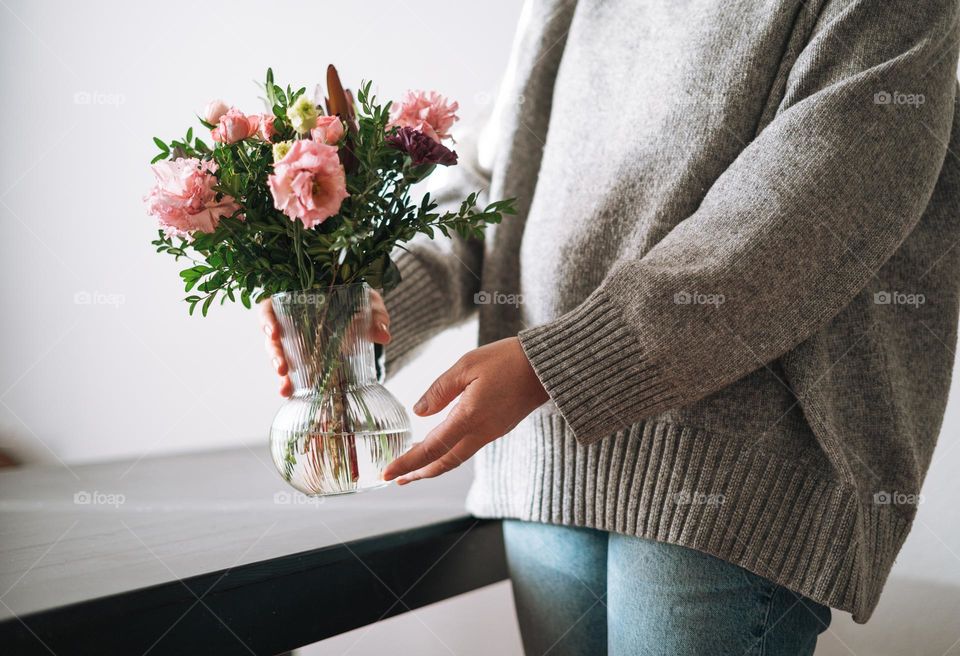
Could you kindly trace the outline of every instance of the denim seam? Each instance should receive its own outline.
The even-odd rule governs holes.
[[[766,637],[775,597],[777,590],[777,586],[773,585],[769,587],[765,586],[767,592],[766,607],[760,627],[758,656],[766,656]]]

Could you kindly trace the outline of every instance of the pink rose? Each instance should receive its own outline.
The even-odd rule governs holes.
[[[157,183],[144,199],[149,213],[158,219],[164,232],[169,236],[189,237],[191,233],[198,231],[208,233],[215,229],[221,218],[233,215],[239,208],[233,198],[225,196],[217,202],[214,186],[217,182],[216,175],[216,164],[209,160],[201,161],[195,158],[179,158],[173,161],[165,160],[153,165],[152,169]]]
[[[316,120],[316,127],[311,130],[311,136],[313,140],[330,145],[338,144],[344,133],[343,123],[338,116],[319,116]]]
[[[217,124],[222,116],[228,112],[229,107],[223,100],[217,99],[209,102],[205,108],[203,117],[206,122],[213,125]]]
[[[274,126],[275,115],[271,114],[262,114],[258,116],[259,124],[259,136],[265,141],[270,142],[276,133]]]
[[[390,127],[411,127],[425,134],[438,143],[443,139],[450,137],[449,131],[455,121],[459,118],[455,113],[459,107],[457,102],[451,102],[437,92],[407,91],[402,101],[391,106],[391,114]]]
[[[212,131],[212,137],[214,141],[230,144],[237,142],[255,135],[259,128],[259,117],[255,115],[247,116],[235,108],[230,108],[225,114],[220,117],[216,127]]]
[[[274,165],[274,173],[267,178],[274,201],[275,207],[293,220],[300,219],[306,228],[312,228],[338,212],[343,201],[347,196],[345,174],[339,159],[336,147],[310,140],[295,140],[286,155]]]

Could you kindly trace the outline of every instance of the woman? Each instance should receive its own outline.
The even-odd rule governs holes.
[[[444,473],[476,455],[476,477],[467,505],[477,516],[502,518],[524,646],[529,654],[810,654],[834,607],[868,620],[916,510],[913,503],[932,455],[948,391],[958,314],[958,136],[956,116],[957,0],[777,0],[770,2],[578,0],[535,0],[527,5],[502,94],[489,186],[491,197],[517,197],[520,211],[489,232],[484,243],[425,244],[400,258],[403,282],[377,310],[388,357],[398,364],[423,340],[479,310],[480,344],[437,380],[413,409],[419,415],[435,414],[461,395],[447,419],[385,473],[403,483]],[[275,341],[278,331],[266,306],[266,328]],[[274,341],[279,374],[287,367]]]

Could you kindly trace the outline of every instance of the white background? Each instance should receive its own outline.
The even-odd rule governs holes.
[[[0,342],[0,449],[22,461],[58,465],[262,442],[279,400],[254,316],[239,307],[215,307],[207,319],[188,318],[177,274],[180,265],[152,253],[155,224],[144,214],[141,198],[152,182],[147,163],[155,152],[151,136],[179,137],[209,98],[221,97],[249,111],[259,111],[255,84],[271,64],[279,80],[310,87],[332,61],[351,87],[362,77],[375,80],[382,97],[395,97],[408,87],[434,88],[460,101],[465,122],[488,110],[506,61],[520,4],[514,0],[456,3],[427,0],[328,2],[71,2],[0,0],[0,77],[4,109],[0,129],[0,288],[3,300],[3,338]],[[919,515],[873,622],[860,627],[838,612],[817,654],[960,654],[960,531],[957,525],[960,393],[954,393]],[[509,654],[520,650],[507,583],[314,645],[309,653]],[[391,389],[409,406],[432,378],[472,344],[471,326],[438,337],[423,357],[391,382]],[[429,423],[417,421],[421,435]]]

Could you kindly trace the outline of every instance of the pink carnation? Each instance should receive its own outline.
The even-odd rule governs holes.
[[[195,158],[179,158],[173,161],[165,160],[153,165],[152,169],[157,183],[145,198],[149,213],[158,218],[162,228],[167,235],[189,237],[191,233],[198,231],[208,233],[213,231],[221,218],[233,215],[240,207],[227,195],[217,202],[214,187],[217,181],[215,176],[216,164],[208,160],[201,161]]]
[[[247,116],[232,106],[227,112],[220,117],[216,127],[212,131],[212,137],[214,141],[231,144],[253,136],[259,131],[260,117],[256,115]]]
[[[457,102],[451,102],[437,92],[407,91],[402,101],[391,106],[391,114],[390,127],[411,127],[425,134],[438,143],[443,139],[450,137],[449,130],[459,117],[455,114],[459,107]]]
[[[344,134],[344,128],[341,119],[337,116],[319,116],[316,121],[316,127],[311,130],[311,137],[316,141],[330,145],[334,145],[338,143]]]
[[[274,165],[274,173],[267,178],[274,201],[275,207],[293,220],[300,219],[306,228],[312,228],[338,212],[344,199],[348,197],[344,170],[340,162],[336,147],[310,140],[295,140],[286,155]]]

